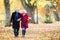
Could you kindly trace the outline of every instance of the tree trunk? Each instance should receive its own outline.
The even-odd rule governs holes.
[[[53,23],[51,21],[50,12],[50,8],[48,4],[45,6],[46,13],[45,16],[46,14],[46,19],[45,23]]]
[[[54,6],[52,2],[51,5],[52,3],[52,7],[54,14],[55,20],[58,21],[60,20],[58,13],[57,8],[55,5]]]
[[[34,17],[35,11],[33,11],[35,10],[31,11],[32,17],[31,15],[31,19],[32,23],[36,24],[35,23]]]
[[[29,17],[31,17],[31,18],[30,22],[33,23],[35,23],[34,17],[34,13],[35,9],[34,11],[33,9],[28,7],[25,3],[25,0],[21,0],[21,2],[24,8],[27,10]]]
[[[58,21],[60,20],[59,16],[57,11],[53,11],[54,13],[55,20]]]
[[[5,26],[10,26],[10,7],[9,0],[4,0],[5,10]]]
[[[36,8],[37,20],[36,24],[38,24],[38,8]]]
[[[31,9],[27,10],[29,17],[30,17],[32,18],[28,21],[31,23],[35,23],[34,16],[34,10],[29,10]]]

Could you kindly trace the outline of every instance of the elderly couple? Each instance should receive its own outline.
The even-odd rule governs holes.
[[[19,30],[21,24],[22,32],[22,37],[25,37],[26,30],[28,27],[28,14],[24,8],[23,13],[19,13],[19,9],[17,7],[15,11],[15,12],[12,13],[11,20],[10,20],[12,27],[13,28],[15,37],[18,37],[19,33]]]

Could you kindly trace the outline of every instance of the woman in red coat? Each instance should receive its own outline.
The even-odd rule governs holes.
[[[28,14],[25,9],[24,11],[23,9],[22,18],[21,24],[22,32],[22,37],[25,37],[26,30],[28,27]]]

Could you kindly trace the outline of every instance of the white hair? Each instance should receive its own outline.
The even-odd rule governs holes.
[[[26,13],[28,12],[24,9],[23,12]]]

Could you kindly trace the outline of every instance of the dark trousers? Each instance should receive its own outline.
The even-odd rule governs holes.
[[[14,28],[14,34],[16,38],[19,34],[19,28]]]
[[[26,30],[26,28],[22,29],[22,35],[25,36]]]

